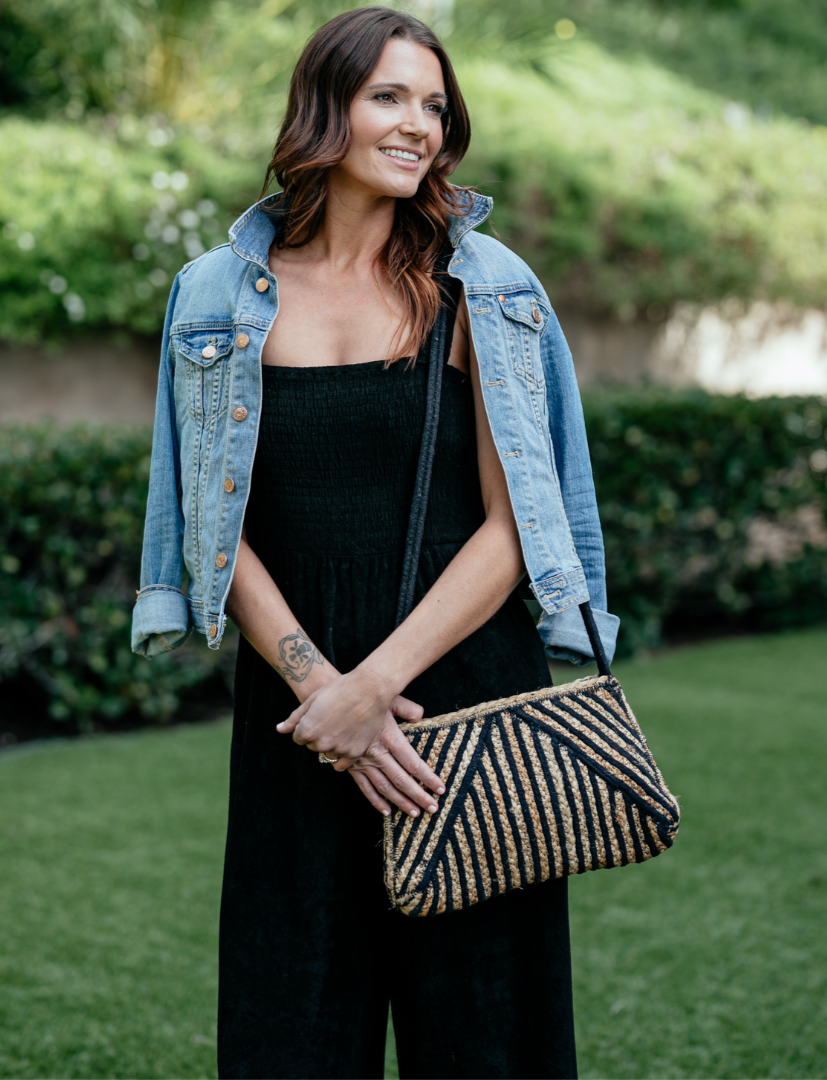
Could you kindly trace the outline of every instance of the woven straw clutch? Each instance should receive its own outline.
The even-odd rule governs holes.
[[[671,847],[679,826],[679,805],[666,786],[618,681],[612,675],[599,675],[557,687],[514,696],[400,727],[414,748],[443,781],[446,789],[438,812],[413,818],[398,810],[385,820],[384,847],[386,883],[392,903],[407,915],[426,916],[457,910],[534,882],[649,859]]]

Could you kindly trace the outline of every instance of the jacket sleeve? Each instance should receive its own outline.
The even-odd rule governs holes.
[[[541,341],[542,358],[545,377],[551,443],[565,511],[577,554],[583,568],[590,599],[601,641],[610,661],[615,651],[619,619],[607,611],[604,550],[581,400],[570,350],[555,314],[551,311]],[[542,619],[542,633],[548,655],[557,659],[567,659],[581,664],[594,658],[579,608],[573,605],[556,614],[545,613]]]
[[[140,586],[133,614],[132,631],[132,650],[148,659],[176,648],[186,640],[192,630],[187,599],[182,589],[184,522],[180,498],[180,454],[174,396],[175,369],[171,353],[170,329],[180,284],[180,273],[174,281],[169,300],[164,327],[153,437],[148,500],[144,534]]]

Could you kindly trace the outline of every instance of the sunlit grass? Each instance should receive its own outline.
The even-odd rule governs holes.
[[[827,646],[827,630],[719,642],[675,651],[655,660],[621,663],[616,667],[669,783],[682,800],[684,822],[674,850],[647,865],[574,879],[571,894],[576,1006],[581,1075],[589,1077],[818,1077],[827,1058],[827,941],[823,932],[827,910],[827,812],[823,795],[827,738],[821,669]],[[218,724],[24,749],[0,758],[0,902],[4,916],[0,947],[0,1075],[6,1077],[214,1077],[217,919],[226,806],[229,725]],[[396,1075],[393,1048],[389,1045],[388,1076]]]

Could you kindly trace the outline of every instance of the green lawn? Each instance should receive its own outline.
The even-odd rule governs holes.
[[[629,661],[616,667],[672,789],[681,797],[685,821],[674,851],[648,865],[574,879],[571,890],[577,1021],[581,1072],[584,1077],[824,1077],[827,1069],[827,808],[824,797],[827,749],[823,675],[827,630],[719,642],[675,651],[654,661]],[[214,1077],[213,1038],[216,989],[216,933],[225,810],[229,727],[220,724],[27,748],[0,757],[0,1074],[4,1077]],[[396,1074],[390,1045],[388,1076]]]

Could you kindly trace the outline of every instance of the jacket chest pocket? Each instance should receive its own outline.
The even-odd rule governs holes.
[[[229,367],[229,357],[233,348],[233,335],[231,330],[202,329],[182,331],[173,334],[174,345],[179,361],[179,370],[182,365],[186,372],[187,391],[190,413],[197,419],[204,420],[217,416],[226,409],[228,397]]]
[[[547,323],[548,312],[539,305],[536,296],[532,290],[526,290],[505,294],[501,294],[497,297],[500,307],[505,318],[509,352],[513,370],[519,376],[538,387],[544,385],[544,380],[539,345],[541,334]]]

